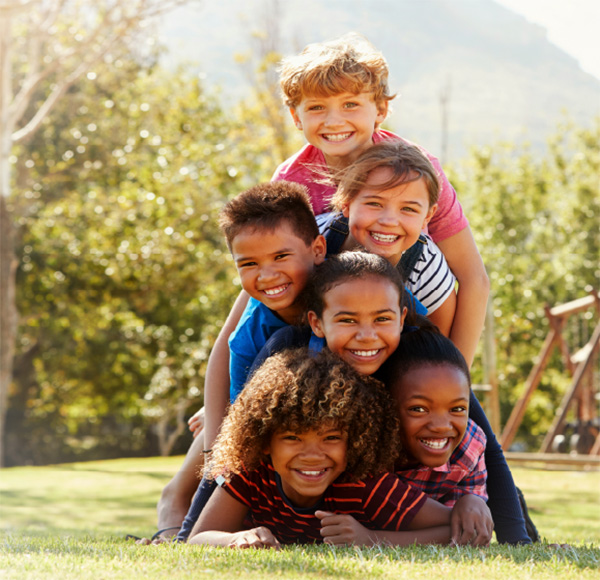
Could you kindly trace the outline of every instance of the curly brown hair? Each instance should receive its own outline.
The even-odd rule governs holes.
[[[388,65],[382,54],[363,36],[356,33],[349,33],[328,42],[308,44],[301,53],[284,59],[279,67],[280,83],[285,105],[296,109],[304,96],[334,96],[346,91],[355,94],[363,92],[371,92],[375,102],[378,106],[393,99],[396,95],[390,94],[388,83]]]
[[[267,359],[253,375],[236,401],[230,408],[214,446],[211,459],[205,470],[205,476],[214,478],[222,474],[226,479],[243,470],[254,470],[265,457],[265,452],[274,433],[282,430],[300,432],[318,428],[324,424],[332,424],[347,434],[348,445],[346,475],[355,480],[390,470],[400,451],[399,422],[392,401],[382,383],[370,377],[361,375],[336,355],[327,349],[313,357],[305,347],[280,352]]]

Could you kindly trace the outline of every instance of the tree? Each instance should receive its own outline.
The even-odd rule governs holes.
[[[491,280],[497,344],[502,410],[505,420],[516,401],[548,331],[544,308],[579,298],[600,287],[600,232],[597,225],[600,212],[600,117],[588,128],[575,127],[569,122],[561,123],[543,159],[535,159],[526,150],[515,150],[514,146],[507,144],[473,150],[468,157],[450,171],[451,179],[457,187]],[[569,381],[558,355],[552,361],[529,407],[520,432],[521,440],[536,448],[549,425]],[[581,327],[570,329],[572,335],[590,333],[592,320],[582,320]]]
[[[185,2],[185,0],[132,0],[125,3],[118,0],[100,0],[96,2],[86,2],[82,0],[0,0],[0,223],[1,270],[0,275],[1,331],[0,354],[0,467],[3,463],[4,419],[13,366],[14,345],[17,325],[17,313],[15,305],[15,273],[17,265],[14,252],[15,234],[7,202],[11,192],[11,153],[14,145],[33,136],[49,113],[70,87],[92,67],[104,60],[107,64],[125,48],[132,46],[151,19]]]
[[[45,459],[35,455],[35,444],[54,433],[63,433],[62,461],[85,452],[130,454],[145,451],[147,423],[163,423],[182,414],[180,399],[200,405],[207,353],[239,287],[231,282],[235,273],[216,223],[217,212],[228,197],[270,175],[260,171],[261,155],[242,125],[231,118],[194,78],[182,72],[166,73],[155,67],[148,70],[121,60],[98,75],[94,83],[80,82],[45,121],[31,141],[17,147],[15,212],[21,232],[17,296],[21,317],[15,375],[18,388],[11,400],[10,437],[18,437],[35,462]],[[174,439],[163,428],[163,452],[168,451],[168,439]]]

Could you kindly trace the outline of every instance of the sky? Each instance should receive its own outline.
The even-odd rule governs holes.
[[[549,41],[558,46],[578,60],[582,69],[600,79],[600,0],[495,0],[500,4],[523,16],[528,20],[547,28]]]

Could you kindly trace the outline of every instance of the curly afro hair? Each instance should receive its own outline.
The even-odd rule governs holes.
[[[204,473],[213,478],[221,475],[227,478],[242,471],[255,469],[265,457],[265,451],[274,433],[282,430],[300,432],[319,428],[324,424],[332,424],[346,433],[348,442],[346,475],[351,479],[357,480],[389,470],[400,453],[399,422],[392,402],[382,383],[371,377],[361,375],[336,355],[327,349],[313,357],[305,347],[281,352],[270,357],[254,374],[236,401],[230,408],[214,446],[211,459]]]

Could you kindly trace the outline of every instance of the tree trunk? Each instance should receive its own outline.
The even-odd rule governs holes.
[[[7,206],[7,199],[6,195],[0,195],[0,467],[4,466],[4,430],[9,391],[12,379],[14,348],[16,336],[17,320],[15,297],[15,290],[16,282],[15,277],[17,262],[14,253],[14,247],[13,224]]]

